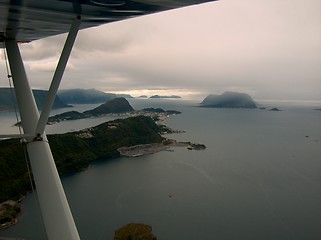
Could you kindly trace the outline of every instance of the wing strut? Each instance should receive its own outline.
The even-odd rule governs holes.
[[[72,47],[79,28],[80,20],[77,18],[72,26],[54,76],[46,102],[43,113],[41,115],[41,121],[39,121],[39,114],[32,91],[27,78],[24,66],[16,40],[6,39],[6,47],[15,89],[17,101],[21,118],[21,121],[25,136],[34,136],[32,137],[27,137],[27,149],[36,185],[38,198],[47,235],[49,240],[79,240],[80,238],[69,207],[56,167],[46,135],[43,131],[62,76]]]
[[[47,123],[50,112],[56,96],[62,77],[66,66],[77,35],[81,21],[79,16],[74,21],[71,27],[60,57],[57,67],[52,80],[46,100],[42,109],[41,113],[36,129],[36,133],[39,134],[43,134],[45,127]]]

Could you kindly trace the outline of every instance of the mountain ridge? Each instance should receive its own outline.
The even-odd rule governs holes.
[[[14,110],[14,105],[17,106],[16,96],[14,90],[14,89],[3,87],[5,88],[0,88],[0,111]],[[40,109],[41,110],[43,106],[48,93],[48,91],[46,90],[41,90],[33,89],[32,91],[34,95],[38,109]],[[66,103],[59,98],[59,96],[56,96],[52,109],[63,108],[71,107],[73,106]]]

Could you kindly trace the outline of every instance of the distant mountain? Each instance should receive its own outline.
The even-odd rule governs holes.
[[[137,98],[149,98],[145,95],[142,95]]]
[[[13,110],[14,106],[12,100],[11,88],[0,88],[0,111],[5,110]],[[42,109],[43,106],[47,95],[48,91],[44,90],[32,90],[35,98],[38,109]],[[57,96],[55,100],[53,105],[53,109],[71,107],[73,106],[67,104],[63,101]],[[13,92],[14,98],[14,102],[16,105],[16,99],[14,91]]]
[[[134,98],[131,95],[127,94],[119,94],[107,93],[93,89],[67,89],[63,90],[59,90],[58,95],[64,102],[72,104],[85,104],[102,103],[118,97],[130,98]]]
[[[231,92],[226,92],[220,95],[215,95],[211,94],[206,97],[201,104],[202,107],[224,108],[257,108],[256,104],[252,98],[247,94],[243,93]]]
[[[84,114],[94,115],[98,115],[112,113],[121,113],[134,111],[134,110],[127,100],[124,98],[115,98],[91,110],[85,111]]]
[[[174,95],[166,96],[154,95],[149,98],[182,98],[180,96]]]
[[[117,94],[107,93],[93,89],[68,89],[64,90],[59,90],[58,95],[64,102],[72,104],[81,104],[100,103],[113,99],[117,97]]]
[[[120,97],[127,98],[134,98],[129,94],[116,94],[116,95],[119,99]]]

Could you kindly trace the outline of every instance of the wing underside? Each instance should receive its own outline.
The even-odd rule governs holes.
[[[39,39],[68,32],[72,21],[77,16],[81,16],[81,29],[93,27],[99,25],[131,18],[181,7],[213,1],[215,0],[0,0],[0,42],[6,39],[14,39],[19,42],[28,42]]]

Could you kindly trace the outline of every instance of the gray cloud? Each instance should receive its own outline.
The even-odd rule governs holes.
[[[81,31],[78,37],[61,88],[71,88],[75,87],[94,88],[106,91],[124,91],[141,92],[162,90],[198,95],[202,93],[218,93],[229,90],[248,92],[256,99],[308,99],[321,100],[321,28],[321,1],[315,0],[305,2],[298,0],[271,1],[255,0],[231,0],[211,3],[133,19]],[[63,35],[23,45],[22,50],[32,85],[38,88],[47,87],[53,73],[49,73],[58,59],[65,36]]]

